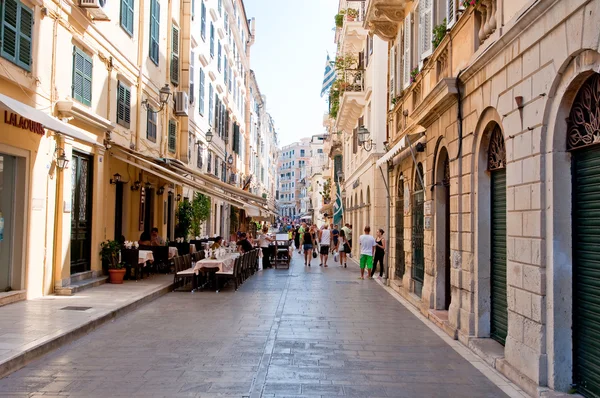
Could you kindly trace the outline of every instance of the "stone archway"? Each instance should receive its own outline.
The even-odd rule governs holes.
[[[434,308],[438,310],[448,310],[451,303],[451,286],[450,281],[451,277],[450,228],[450,164],[448,152],[445,147],[441,147],[436,158],[435,173],[435,189],[434,194],[435,216],[435,269],[434,273],[435,277],[435,297]]]
[[[423,182],[420,176],[424,176],[422,163],[419,162],[415,170],[414,183],[414,191],[412,195],[413,206],[412,207],[412,232],[411,236],[412,244],[412,280],[414,287],[413,292],[421,298],[425,274],[424,235],[424,204],[425,194]]]

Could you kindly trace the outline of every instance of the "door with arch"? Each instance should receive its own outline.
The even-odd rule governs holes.
[[[414,282],[414,292],[420,297],[422,292],[424,277],[424,225],[424,198],[425,200],[423,181],[423,165],[419,163],[416,170],[415,175],[412,212],[412,278]]]
[[[598,231],[600,227],[600,144],[600,137],[597,117],[600,113],[600,74],[592,74],[579,90],[567,121],[567,149],[572,155],[572,217],[573,287],[573,381],[578,392],[585,396],[600,397],[600,235]]]
[[[490,212],[491,216],[490,225],[490,278],[491,312],[490,337],[504,346],[506,338],[508,327],[507,288],[506,217],[507,210],[506,203],[506,153],[503,135],[500,128],[497,124],[492,131],[488,151],[488,161],[487,168],[490,175]]]
[[[404,180],[401,175],[398,180],[397,197],[396,205],[395,226],[396,224],[395,233],[396,237],[395,254],[396,259],[395,272],[396,279],[402,281],[405,271],[404,237]]]

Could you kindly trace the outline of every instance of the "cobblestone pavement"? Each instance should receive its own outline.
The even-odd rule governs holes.
[[[359,270],[353,265],[344,270],[334,264],[322,269],[314,259],[312,268],[304,268],[303,261],[296,253],[290,270],[265,270],[253,276],[235,293],[231,287],[220,292],[171,293],[113,322],[0,380],[0,396],[147,397],[325,397],[340,396],[363,397],[504,397],[502,391],[375,282],[357,280]]]

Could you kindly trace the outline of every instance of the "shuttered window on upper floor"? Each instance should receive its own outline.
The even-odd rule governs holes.
[[[134,0],[121,0],[120,15],[120,23],[122,28],[131,36],[133,36],[134,18]]]
[[[200,115],[204,115],[205,103],[205,75],[204,71],[200,68],[199,81],[199,113]]]
[[[179,83],[180,60],[179,53],[179,45],[180,41],[179,30],[176,26],[172,26],[172,34],[171,39],[172,37],[171,60],[171,69],[170,73],[171,79],[171,83],[177,86]]]
[[[195,100],[195,53],[196,52],[192,51],[190,60],[189,69],[190,84],[189,91],[189,104],[193,104]]]
[[[155,143],[156,142],[157,134],[157,115],[154,111],[153,113],[152,110],[148,109],[147,112],[147,140],[148,140]]]
[[[160,5],[158,0],[150,0],[151,7],[150,22],[150,31],[149,52],[149,56],[152,61],[157,65],[159,64],[159,45],[160,23]]]
[[[168,148],[169,152],[174,153],[176,152],[177,138],[177,122],[174,120],[169,120],[168,131]]]
[[[89,56],[82,50],[75,45],[73,48],[73,67],[72,98],[87,106],[91,106],[92,94],[92,78],[93,62],[90,56]]]
[[[201,14],[200,29],[200,33],[202,40],[205,40],[206,36],[206,7],[204,3],[204,0],[198,0],[201,1]]]
[[[27,7],[20,2],[15,0],[4,0],[1,4],[1,15],[2,19],[1,34],[1,56],[27,71],[31,71],[32,59],[32,40],[34,19],[33,14],[33,10]]]
[[[215,31],[213,23],[211,21],[210,28],[210,56],[214,58],[215,46],[214,40],[215,38]]]
[[[131,105],[131,88],[125,85],[119,80],[117,90],[117,123],[122,126],[128,128],[130,127]]]

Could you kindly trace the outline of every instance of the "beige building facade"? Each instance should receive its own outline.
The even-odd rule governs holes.
[[[599,1],[530,1],[492,0],[471,2],[370,0],[368,4],[364,27],[388,43],[388,152],[376,163],[387,176],[391,195],[389,204],[391,213],[389,263],[390,285],[451,336],[458,339],[532,396],[542,396],[548,389],[566,393],[572,388],[584,396],[600,395],[600,377],[596,337],[598,332],[598,259],[592,226],[595,220],[598,150],[595,130],[599,93]]]

